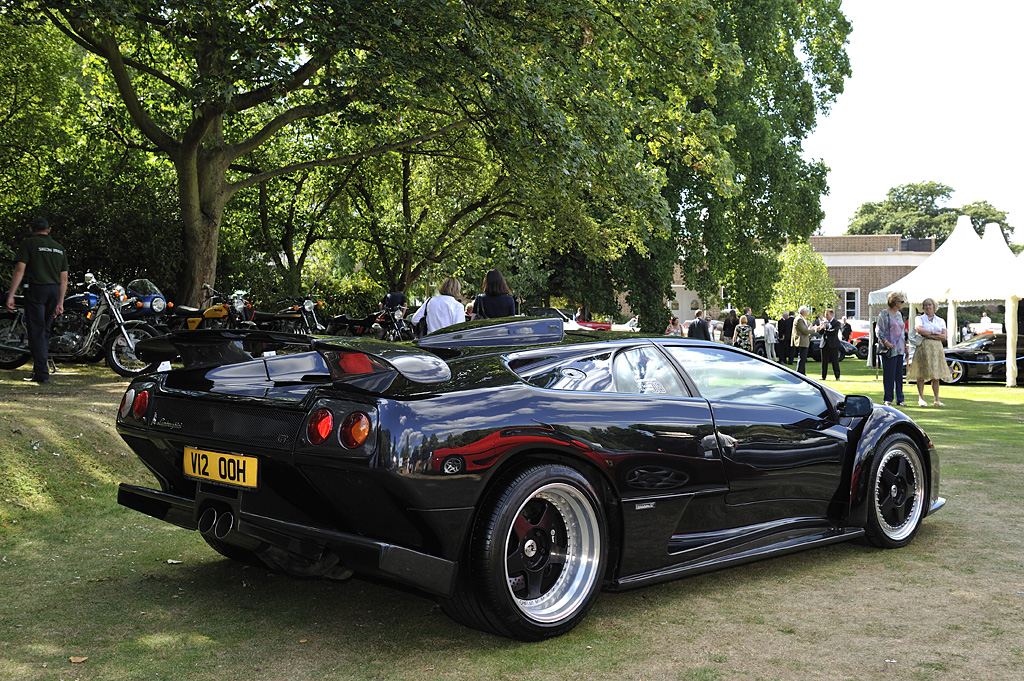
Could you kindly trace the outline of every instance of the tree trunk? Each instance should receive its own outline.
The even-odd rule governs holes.
[[[203,284],[215,285],[220,226],[226,202],[230,195],[224,177],[224,171],[218,164],[203,159],[199,153],[183,155],[174,161],[178,178],[179,202],[184,224],[184,246],[186,261],[178,288],[178,303],[198,307],[205,303],[206,295]]]

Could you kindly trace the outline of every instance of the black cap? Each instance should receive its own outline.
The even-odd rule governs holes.
[[[31,228],[33,232],[41,232],[46,231],[49,227],[48,221],[42,217],[35,217],[31,222]]]

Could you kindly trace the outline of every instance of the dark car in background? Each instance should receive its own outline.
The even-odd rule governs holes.
[[[907,415],[862,396],[846,396],[761,357],[719,343],[611,332],[567,331],[559,319],[525,319],[506,323],[468,322],[405,344],[354,338],[319,339],[252,331],[186,331],[140,343],[136,351],[153,362],[180,355],[185,368],[138,378],[129,385],[116,418],[118,432],[155,477],[155,487],[121,484],[118,503],[201,535],[214,550],[231,559],[302,577],[346,578],[356,572],[401,582],[436,597],[447,615],[468,626],[522,640],[540,640],[568,632],[584,618],[602,589],[627,589],[860,537],[881,548],[901,548],[913,539],[923,519],[946,503],[939,495],[939,459],[928,436]],[[276,356],[253,358],[243,350],[264,342],[278,348]]]
[[[811,337],[807,359],[820,362],[821,356],[820,345],[821,341],[820,337]],[[843,351],[840,360],[844,359],[849,356],[858,354],[857,347],[850,343],[845,341],[840,341]],[[755,337],[754,346],[754,350],[756,354],[763,357],[767,356],[765,348],[765,344],[763,336]],[[778,354],[778,346],[775,353]]]
[[[951,383],[958,384],[976,380],[1006,380],[1007,335],[1002,333],[985,333],[973,337],[969,340],[945,349],[945,357],[952,375]],[[1018,335],[1015,356],[1019,376],[1024,374],[1024,336]]]

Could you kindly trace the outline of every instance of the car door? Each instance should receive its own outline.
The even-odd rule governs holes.
[[[535,370],[521,371],[522,378],[540,390],[529,397],[530,408],[545,415],[545,425],[581,444],[609,477],[621,504],[621,560],[618,573],[627,575],[657,569],[673,563],[670,546],[683,518],[711,498],[720,499],[728,488],[709,402],[692,394],[669,358],[649,342],[620,348],[603,347],[599,352],[585,354]]]
[[[669,352],[709,402],[722,448],[722,457],[729,488],[720,520],[722,527],[749,527],[798,518],[825,520],[842,484],[844,459],[847,451],[847,431],[836,419],[820,387],[801,376],[770,362],[736,352],[728,347],[667,346]]]

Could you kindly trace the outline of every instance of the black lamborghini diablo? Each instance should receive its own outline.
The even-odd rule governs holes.
[[[626,589],[862,536],[880,548],[897,548],[911,541],[923,518],[946,503],[939,495],[939,460],[927,435],[906,415],[861,396],[844,396],[784,367],[730,346],[678,338],[567,330],[554,318],[504,322],[472,322],[408,343],[314,338],[246,331],[190,331],[141,342],[136,352],[151,361],[180,356],[185,368],[134,379],[117,414],[117,430],[159,482],[155,490],[122,483],[118,501],[125,506],[201,534],[211,547],[229,558],[296,575],[342,578],[357,572],[387,577],[434,595],[452,618],[469,626],[528,641],[567,633],[584,618],[601,589]],[[277,348],[254,359],[252,350]]]

